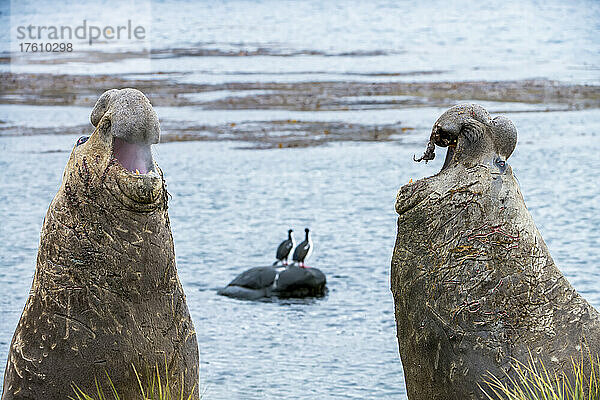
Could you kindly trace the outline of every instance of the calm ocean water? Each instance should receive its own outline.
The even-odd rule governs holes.
[[[237,144],[196,142],[162,144],[155,149],[172,195],[170,212],[179,272],[197,330],[202,364],[201,378],[209,399],[312,398],[404,398],[403,376],[397,350],[392,298],[389,289],[389,265],[395,237],[395,191],[407,181],[437,172],[442,157],[428,165],[414,163],[410,158],[424,149],[425,127],[396,143],[342,144],[316,148],[252,151],[236,149]],[[520,142],[510,162],[522,186],[526,202],[558,265],[577,290],[595,306],[600,308],[600,251],[600,165],[596,159],[599,151],[600,117],[596,111],[583,112],[508,114],[520,129]],[[67,136],[7,137],[0,140],[0,212],[3,217],[0,240],[2,244],[0,278],[3,294],[0,298],[0,329],[1,367],[31,283],[41,224],[46,210],[59,185],[68,152],[77,138]],[[217,296],[215,291],[244,269],[271,261],[273,251],[290,225],[298,231],[308,225],[314,232],[315,252],[310,264],[321,268],[328,276],[329,296],[320,300],[267,303],[243,302]]]
[[[89,46],[86,39],[73,39],[74,53],[50,55],[55,60],[76,59],[68,63],[16,66],[16,71],[51,71],[59,73],[112,73],[174,71],[185,73],[185,80],[198,82],[348,79],[347,73],[418,73],[396,79],[427,80],[518,79],[540,77],[571,82],[599,82],[600,56],[600,4],[594,0],[583,0],[567,2],[504,0],[500,6],[495,1],[427,1],[423,2],[378,0],[366,2],[352,0],[322,1],[243,1],[205,2],[168,0],[106,1],[87,2],[64,0],[58,5],[52,0],[15,0],[0,2],[0,51],[8,51],[11,37],[17,50],[17,27],[22,26],[79,26],[85,18],[88,25],[125,25],[129,19],[147,30],[146,41],[108,40]],[[118,56],[100,63],[97,57],[78,59],[83,52],[139,50],[150,49],[162,52],[147,65],[139,59],[123,59]],[[173,49],[211,50],[211,57],[191,56],[189,52],[173,53]],[[255,57],[224,57],[244,51],[255,52]],[[273,57],[271,54],[295,57]]]
[[[423,152],[431,126],[444,109],[428,107],[399,110],[370,110],[346,112],[230,111],[158,108],[159,117],[186,120],[194,118],[208,123],[295,118],[305,120],[336,120],[360,123],[401,123],[416,128],[392,142],[332,144],[324,147],[251,151],[239,149],[237,142],[195,142],[159,144],[154,150],[172,195],[170,211],[179,273],[198,335],[201,358],[201,380],[208,399],[366,399],[405,399],[405,389],[397,346],[389,273],[396,226],[394,205],[396,190],[409,180],[437,173],[443,156],[428,165],[414,163],[411,156]],[[504,2],[501,10],[487,2],[432,2],[420,5],[398,2],[225,2],[219,5],[169,1],[152,3],[152,47],[171,55],[151,61],[152,71],[176,71],[181,81],[198,83],[345,80],[447,80],[547,78],[567,82],[600,83],[600,8],[596,2]],[[519,145],[509,161],[518,178],[528,206],[556,262],[575,288],[595,307],[600,307],[600,162],[600,113],[596,109],[565,112],[540,112],[524,104],[485,103],[490,111],[507,110],[519,131]],[[31,285],[43,216],[60,183],[61,175],[76,137],[51,135],[0,137],[0,384],[9,344]],[[329,295],[319,300],[275,302],[244,302],[217,296],[215,291],[244,269],[270,262],[289,226],[300,232],[307,225],[314,233],[315,251],[310,263],[327,273]],[[25,129],[48,126],[72,126],[85,124],[92,107],[12,105],[0,104],[0,122]],[[110,63],[84,62],[20,65],[18,70],[43,72],[138,73],[138,62],[128,59]],[[221,52],[262,49],[296,56],[257,55],[248,57],[216,56],[173,56],[172,48],[201,47]],[[41,4],[55,23],[71,23],[80,10],[74,1],[64,10]],[[359,74],[416,72],[434,73],[378,77]],[[13,19],[23,23],[29,16],[12,5]],[[9,3],[2,3],[1,23],[8,23]],[[7,50],[8,32],[0,40]]]

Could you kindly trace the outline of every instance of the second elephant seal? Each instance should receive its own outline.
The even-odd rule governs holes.
[[[433,158],[432,146],[449,147],[443,168],[438,174],[403,186],[397,196],[397,237],[391,264],[391,289],[394,296],[398,343],[404,371],[408,398],[414,400],[487,399],[481,388],[489,372],[502,379],[515,374],[512,365],[515,359],[526,364],[531,354],[535,360],[540,360],[550,372],[571,370],[571,359],[584,358],[583,365],[590,365],[588,356],[597,357],[600,352],[600,314],[576,292],[555,264],[525,205],[519,186],[507,161],[517,142],[517,128],[505,117],[492,118],[480,105],[468,104],[451,108],[435,122],[424,160]]]

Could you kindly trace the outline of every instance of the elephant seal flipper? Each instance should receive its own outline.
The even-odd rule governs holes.
[[[430,145],[449,147],[446,163],[438,174],[403,186],[397,195],[398,231],[391,266],[391,289],[394,296],[398,341],[409,399],[486,399],[480,388],[488,371],[501,378],[512,372],[511,363],[515,359],[527,363],[530,354],[544,362],[549,372],[570,369],[571,358],[596,357],[600,352],[600,314],[576,292],[556,266],[524,203],[522,194],[507,161],[516,146],[517,132],[511,121],[504,117],[491,118],[480,105],[461,105],[446,111],[434,125],[426,153],[431,157]]]
[[[62,184],[50,205],[43,224],[35,274],[30,294],[12,340],[5,373],[2,400],[49,399],[66,399],[74,393],[71,385],[75,384],[86,393],[96,393],[95,379],[105,384],[107,373],[122,399],[138,398],[140,388],[132,366],[145,378],[145,371],[158,365],[163,372],[167,363],[172,398],[178,398],[181,390],[187,395],[196,390],[192,398],[198,398],[198,349],[195,331],[177,274],[173,242],[167,210],[167,194],[162,172],[152,158],[150,145],[157,142],[159,133],[158,118],[145,95],[134,89],[113,90],[101,95],[90,118],[96,129],[88,140],[79,140],[73,149],[64,172]]]

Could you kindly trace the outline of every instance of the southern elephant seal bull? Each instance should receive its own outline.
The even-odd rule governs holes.
[[[150,145],[158,142],[160,131],[158,119],[147,98],[135,89],[112,90],[103,93],[90,116],[95,130],[88,140],[80,139],[72,151],[64,172],[62,184],[50,206],[43,224],[35,274],[30,294],[12,340],[4,380],[3,400],[24,399],[64,399],[74,395],[71,384],[75,384],[87,393],[96,394],[95,379],[105,384],[107,373],[122,398],[138,398],[140,389],[133,367],[143,376],[147,368],[168,368],[173,398],[178,398],[181,388],[187,395],[198,389],[198,350],[195,332],[177,274],[167,206],[167,194],[162,172],[152,158]]]
[[[519,187],[507,162],[516,144],[517,132],[511,121],[504,117],[491,118],[485,109],[477,105],[460,105],[452,108],[442,115],[434,125],[427,151],[421,159],[433,159],[435,146],[449,147],[443,168],[438,174],[403,186],[397,195],[398,231],[391,266],[391,289],[394,294],[398,341],[409,399],[485,399],[479,385],[485,388],[484,377],[489,371],[500,378],[511,372],[512,357],[526,363],[530,353],[552,371],[570,369],[572,358],[595,356],[600,352],[600,314],[577,293],[556,266],[524,203]]]

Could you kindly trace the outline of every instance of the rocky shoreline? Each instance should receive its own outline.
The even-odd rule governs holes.
[[[125,75],[73,75],[0,73],[0,104],[47,106],[88,106],[108,87],[134,87],[145,92],[155,107],[186,107],[209,111],[278,110],[316,113],[316,117],[309,120],[273,118],[266,117],[262,120],[209,124],[199,119],[166,119],[161,121],[164,131],[163,142],[198,140],[222,140],[248,142],[247,148],[304,147],[342,141],[386,141],[415,128],[400,121],[396,123],[351,123],[342,119],[335,121],[319,118],[319,112],[341,112],[420,109],[426,107],[446,108],[458,103],[474,101],[496,103],[495,112],[528,112],[567,111],[600,108],[600,87],[593,85],[574,85],[548,80],[436,82],[384,82],[326,81],[282,83],[272,82],[237,82],[213,84],[186,83],[184,73],[164,73]],[[37,128],[6,124],[0,121],[0,136],[11,136],[50,134],[84,134],[91,127],[86,124],[57,128]]]

